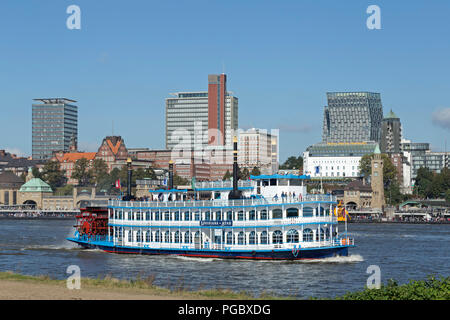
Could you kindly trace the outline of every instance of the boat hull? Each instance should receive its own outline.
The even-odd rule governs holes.
[[[170,249],[142,247],[128,247],[115,245],[109,242],[93,241],[92,242],[82,241],[75,238],[68,238],[67,240],[74,242],[87,249],[99,249],[111,253],[131,254],[154,255],[174,255],[190,257],[210,258],[233,259],[271,260],[297,260],[320,259],[341,256],[348,256],[348,248],[354,246],[346,245],[329,247],[303,248],[294,250],[288,249],[260,250],[231,250],[186,249]]]

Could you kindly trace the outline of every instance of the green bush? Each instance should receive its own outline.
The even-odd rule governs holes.
[[[335,299],[340,300],[450,300],[450,277],[443,277],[437,278],[433,276],[429,276],[426,280],[411,280],[408,284],[400,285],[395,281],[390,279],[386,285],[381,285],[380,289],[370,289],[366,288],[365,290],[358,292],[348,293]]]

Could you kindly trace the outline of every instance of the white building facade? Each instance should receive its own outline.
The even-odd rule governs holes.
[[[363,142],[361,143],[321,143],[308,147],[306,151],[303,154],[303,166],[305,175],[309,175],[313,178],[328,178],[332,179],[353,178],[357,178],[361,176],[359,167],[361,158],[366,154],[374,153],[375,149],[378,144],[374,142]]]
[[[238,164],[241,169],[246,168],[251,171],[255,167],[260,168],[261,174],[268,175],[277,173],[279,165],[279,130],[271,130],[270,134],[268,130],[252,128],[246,131],[239,130],[238,135]]]

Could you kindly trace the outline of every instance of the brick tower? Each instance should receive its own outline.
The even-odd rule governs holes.
[[[381,153],[379,148],[377,144],[374,154],[373,158],[371,162],[372,173],[371,178],[372,196],[371,207],[374,209],[382,209],[385,204],[384,195],[383,172],[383,161],[381,157]]]

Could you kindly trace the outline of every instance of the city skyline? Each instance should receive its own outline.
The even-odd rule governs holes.
[[[227,86],[239,99],[239,128],[280,129],[280,163],[291,155],[301,155],[307,146],[321,141],[323,109],[326,104],[326,92],[355,91],[379,92],[382,96],[384,116],[391,108],[401,119],[404,137],[415,142],[430,142],[433,150],[445,152],[445,140],[449,135],[449,104],[445,94],[449,88],[447,76],[450,65],[448,59],[449,44],[444,39],[450,28],[445,22],[445,13],[450,4],[441,0],[425,6],[414,2],[407,5],[378,1],[382,16],[382,30],[370,30],[365,27],[367,3],[352,2],[338,3],[317,4],[286,1],[279,5],[264,1],[259,2],[255,13],[253,4],[230,1],[225,4],[217,2],[178,3],[175,8],[173,4],[136,2],[142,10],[119,3],[77,1],[82,13],[82,30],[69,30],[65,27],[67,0],[56,5],[47,3],[37,6],[13,3],[0,3],[1,12],[8,12],[0,21],[1,33],[7,46],[2,47],[3,74],[0,83],[3,89],[0,126],[1,147],[20,155],[31,155],[31,99],[38,97],[66,97],[78,101],[78,143],[80,150],[94,151],[105,136],[113,134],[122,136],[129,147],[164,148],[165,99],[171,92],[199,90],[207,86],[206,75],[224,73],[228,75]],[[213,32],[206,27],[218,18],[209,16],[210,12],[220,12],[219,17],[233,16],[233,23],[217,27]],[[217,38],[211,39],[210,34],[217,34]]]

